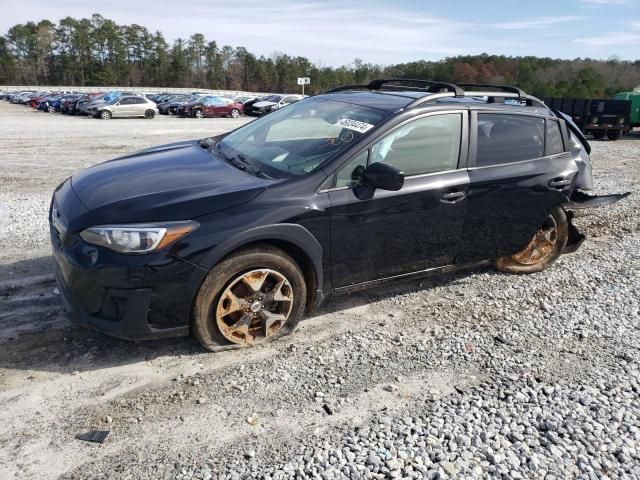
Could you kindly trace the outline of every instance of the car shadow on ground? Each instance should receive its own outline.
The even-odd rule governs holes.
[[[55,288],[51,257],[41,257],[0,266],[0,344],[0,368],[17,370],[68,373],[79,371],[97,370],[152,360],[161,357],[178,357],[184,355],[210,354],[191,337],[134,342],[117,339],[71,322],[64,311],[60,298],[52,292]],[[316,312],[306,317],[303,321],[320,321],[322,316],[350,309],[389,298],[452,284],[474,271],[482,271],[484,267],[415,280],[396,281],[381,288],[373,288],[348,294],[330,296]]]

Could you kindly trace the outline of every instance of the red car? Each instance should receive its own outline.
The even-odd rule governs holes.
[[[28,103],[32,108],[37,108],[41,101],[52,94],[51,92],[35,97],[31,98]]]
[[[240,103],[235,102],[231,99],[222,97],[209,96],[198,99],[198,101],[178,107],[178,113],[184,116],[188,116],[196,118],[215,117],[221,117],[225,116],[235,118],[239,117],[244,112],[244,106]]]

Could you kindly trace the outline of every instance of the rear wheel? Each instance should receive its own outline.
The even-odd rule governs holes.
[[[195,110],[193,114],[194,117],[200,119],[204,118],[204,114],[203,111],[198,109],[199,110]]]
[[[543,271],[553,263],[560,256],[568,241],[568,221],[564,210],[560,207],[556,207],[551,213],[529,243],[523,250],[509,256],[500,257],[495,260],[495,265],[498,270],[510,273],[533,273]]]
[[[104,120],[107,120],[112,118],[112,116],[111,112],[107,110],[102,110],[104,111],[99,112],[98,117]]]
[[[153,119],[155,116],[155,112],[152,110],[147,110],[145,113],[144,117],[147,119]]]
[[[611,130],[607,132],[607,138],[612,141],[613,141],[617,140],[620,136],[620,131],[618,130]]]
[[[205,279],[196,297],[193,313],[193,333],[203,346],[212,351],[233,347],[245,347],[276,339],[291,332],[303,315],[306,301],[306,286],[302,272],[296,262],[282,250],[268,245],[262,245],[242,250],[228,257],[214,267]]]
[[[230,113],[230,116],[233,118],[238,118],[240,115],[240,113],[238,109],[232,109]]]

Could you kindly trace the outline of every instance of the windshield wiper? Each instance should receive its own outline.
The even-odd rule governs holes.
[[[221,148],[219,142],[212,147],[209,148],[215,149],[216,153],[222,158],[230,163],[234,166],[239,169],[250,173],[256,176],[268,179],[273,179],[266,174],[260,169],[248,161],[244,155],[240,153],[237,154],[236,157],[232,157],[224,153]]]
[[[264,178],[270,179],[272,178],[267,175],[259,168],[253,164],[249,162],[243,154],[238,153],[235,159],[231,159],[232,163],[242,170],[247,171],[257,176]]]

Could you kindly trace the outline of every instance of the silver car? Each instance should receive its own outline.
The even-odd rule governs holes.
[[[151,120],[155,115],[159,113],[156,104],[152,101],[144,97],[135,95],[126,95],[118,98],[112,102],[96,106],[95,112],[91,111],[95,117],[100,118],[105,120],[113,118],[138,117],[143,117]]]

